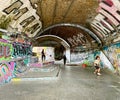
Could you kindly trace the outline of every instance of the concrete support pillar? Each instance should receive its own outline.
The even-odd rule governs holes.
[[[65,54],[67,58],[67,62],[70,62],[70,49],[66,49],[66,50]]]

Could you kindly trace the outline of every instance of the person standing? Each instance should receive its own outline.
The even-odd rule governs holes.
[[[94,63],[95,70],[94,73],[98,75],[101,75],[100,70],[100,57],[98,56],[96,56]]]
[[[43,48],[41,53],[42,61],[42,62],[45,61],[46,58],[45,53]]]
[[[65,66],[66,64],[66,59],[67,61],[66,55],[63,55],[63,60]]]

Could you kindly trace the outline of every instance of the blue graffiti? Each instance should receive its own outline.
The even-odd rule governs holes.
[[[32,49],[31,45],[19,43],[14,42],[13,44],[13,48],[12,57],[19,57],[32,55]]]

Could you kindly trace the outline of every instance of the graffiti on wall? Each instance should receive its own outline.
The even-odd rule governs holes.
[[[13,76],[14,77],[18,75],[18,74],[23,72],[27,70],[28,66],[26,65],[29,63],[29,59],[31,58],[27,57],[32,54],[31,44],[30,46],[30,44],[14,43],[12,44],[7,41],[8,40],[0,39],[0,83],[2,83],[9,82]],[[17,59],[20,55],[20,57],[22,56],[26,56],[26,58],[19,60],[21,59]],[[14,60],[11,58],[14,57]]]
[[[73,36],[74,37],[67,38],[67,39],[72,46],[84,45],[88,43],[89,43],[86,37],[81,33],[78,34]]]
[[[114,65],[115,60],[118,64],[118,67],[120,67],[120,43],[115,43],[117,44],[114,44],[109,47],[104,47],[104,51],[106,55],[109,59],[112,64]]]
[[[113,66],[112,65],[106,56],[100,51],[88,51],[90,52],[86,52],[82,53],[78,52],[77,53],[73,52],[71,54],[71,62],[78,62],[84,64],[86,64],[86,66],[91,67],[93,66],[94,61],[96,57],[96,56],[100,56],[101,62],[100,63],[100,67],[103,68],[107,68],[111,70],[113,70]]]
[[[6,41],[2,39],[0,39],[0,61],[4,61],[3,60],[5,61],[10,59],[11,57],[12,48],[12,44],[11,44]]]
[[[15,64],[14,62],[10,62],[6,63],[1,63],[0,66],[0,80],[1,84],[3,82],[9,82],[12,77],[13,77],[13,73]]]
[[[107,57],[105,56],[103,52],[99,51],[95,51],[94,54],[94,58],[95,60],[96,56],[99,56],[101,61],[100,62],[100,67],[103,68],[107,68],[111,70],[113,70],[113,67],[111,63]]]
[[[84,53],[78,52],[71,52],[71,62],[84,62],[82,61],[87,60],[91,61],[92,59],[92,62],[94,58],[93,53],[94,52],[90,51],[88,52],[82,52]]]
[[[109,35],[107,34],[111,34],[115,35],[116,33],[115,27],[118,29],[120,29],[120,1],[118,0],[100,0],[100,2],[98,10],[97,10],[99,13],[95,18],[91,24],[91,25],[93,29],[97,34],[99,37],[104,38],[102,37],[106,37]]]
[[[24,31],[24,32],[30,34],[27,36],[31,37],[34,37],[40,30],[42,26],[41,23],[40,19],[39,21],[39,16],[37,14],[35,9],[33,9],[29,0],[26,0],[24,3],[24,0],[0,0],[0,11],[1,13],[6,15],[11,16],[12,20],[11,24],[10,22],[11,27],[16,28],[17,28],[19,32]]]
[[[26,63],[26,59],[22,60],[21,58],[21,60],[13,61],[2,63],[0,63],[0,83],[2,84],[3,83],[10,82],[10,80],[14,77],[18,76],[22,73],[28,69],[27,63],[29,62]]]
[[[13,48],[12,57],[20,57],[25,56],[32,55],[32,50],[30,45],[26,44],[18,43],[14,42],[13,44]]]

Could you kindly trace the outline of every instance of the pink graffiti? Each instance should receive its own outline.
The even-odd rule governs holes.
[[[115,26],[119,25],[119,22],[112,16],[108,13],[102,9],[100,9],[99,12],[103,14],[105,16],[110,20],[109,22],[114,24]]]
[[[1,42],[7,43],[9,41],[2,39],[0,39],[0,43]]]
[[[110,0],[104,0],[108,5],[112,6],[113,4],[114,3]]]
[[[15,62],[11,61],[13,62],[8,63],[10,62],[6,63],[4,63],[0,65],[0,82],[8,81],[10,81],[8,80],[12,78],[15,65]]]
[[[0,58],[2,58],[4,57],[4,61],[5,60],[7,60],[5,58],[7,58],[11,56],[10,51],[10,46],[8,45],[4,46],[6,45],[3,45],[8,43],[3,43],[5,44],[0,45],[0,51],[1,49]],[[2,60],[3,59],[1,59],[1,60]]]
[[[1,65],[2,71],[3,74],[2,74],[5,80],[9,79],[8,78],[11,74],[9,68],[9,66],[5,64],[3,64]]]
[[[31,62],[30,67],[42,67],[42,63],[32,63]]]
[[[4,81],[4,77],[2,76],[4,76],[2,72],[2,68],[0,66],[0,82]]]
[[[111,14],[113,15],[111,16],[113,16],[118,20],[120,21],[120,16],[117,12],[118,10],[113,4],[111,7],[102,2],[100,3],[100,7],[106,10]]]
[[[10,63],[10,67],[9,67],[11,71],[14,71],[15,63],[16,62],[12,61]]]

